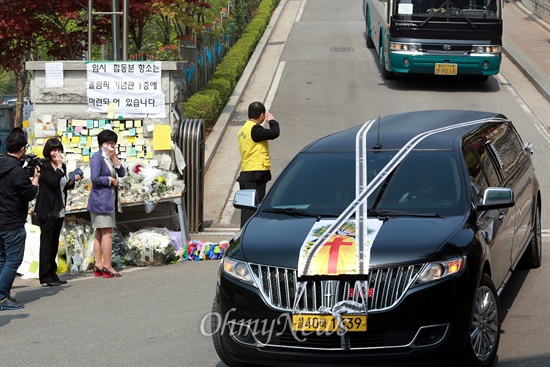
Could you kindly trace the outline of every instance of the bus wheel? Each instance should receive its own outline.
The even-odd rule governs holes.
[[[394,73],[387,70],[385,66],[385,62],[384,51],[381,40],[381,45],[379,51],[379,56],[381,72],[382,77],[386,80],[391,79],[393,79],[395,75]]]
[[[370,49],[374,48],[375,46],[370,35],[369,35],[367,31],[366,43],[366,47]]]

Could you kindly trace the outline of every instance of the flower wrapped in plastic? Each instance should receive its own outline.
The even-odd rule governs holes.
[[[58,255],[66,257],[67,266],[74,275],[79,272],[88,270],[94,264],[93,247],[93,231],[90,222],[84,220],[84,219],[68,216],[65,220],[61,231]]]
[[[129,250],[132,255],[137,266],[163,265],[170,259],[175,256],[175,249],[172,243],[172,241],[165,228],[143,228],[129,235],[127,239],[127,243]]]
[[[222,241],[219,243],[208,242],[204,242],[197,240],[192,240],[187,243],[187,248],[183,255],[183,260],[212,260],[221,259],[224,255],[226,250],[229,245],[229,241]]]
[[[83,178],[77,182],[75,184],[74,188],[68,192],[67,199],[67,205],[66,205],[69,210],[72,208],[85,208],[87,205],[89,194],[91,189],[90,170],[89,166],[84,166],[79,168],[81,168],[83,172]]]

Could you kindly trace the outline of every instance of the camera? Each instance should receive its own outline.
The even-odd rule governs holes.
[[[29,177],[34,177],[35,167],[39,167],[39,170],[42,170],[43,166],[43,164],[48,160],[44,158],[38,158],[33,154],[29,154],[24,156],[23,157],[20,161],[22,167],[27,173]]]

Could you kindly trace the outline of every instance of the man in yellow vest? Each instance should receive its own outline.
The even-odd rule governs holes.
[[[267,141],[275,139],[280,135],[279,123],[276,121],[271,113],[266,111],[265,106],[260,102],[252,102],[248,108],[248,119],[238,133],[238,144],[241,156],[241,172],[237,179],[240,189],[255,189],[257,192],[258,203],[262,201],[266,190],[266,183],[271,180],[269,146]],[[253,214],[249,211],[241,210],[241,228]],[[268,122],[270,128],[265,128],[261,125],[264,121]]]

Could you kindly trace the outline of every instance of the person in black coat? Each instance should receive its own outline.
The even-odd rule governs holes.
[[[44,286],[58,286],[67,282],[60,279],[56,273],[57,269],[57,265],[55,261],[59,245],[59,238],[65,215],[65,210],[67,191],[75,187],[75,182],[71,181],[67,176],[66,165],[62,162],[63,156],[63,146],[59,140],[55,138],[51,138],[46,143],[43,149],[43,154],[47,161],[43,165],[39,182],[39,191],[35,207],[35,213],[39,221],[41,230],[40,239],[39,270],[39,281]],[[77,175],[74,180],[79,181],[81,177]]]
[[[26,237],[25,223],[27,219],[29,202],[36,196],[40,174],[38,169],[28,173],[21,166],[21,159],[25,156],[28,145],[25,133],[21,128],[15,127],[6,140],[7,155],[0,157],[0,310],[14,310],[24,308],[23,304],[16,301],[10,293],[17,271],[23,260]],[[34,174],[32,180],[28,178],[30,173]]]

